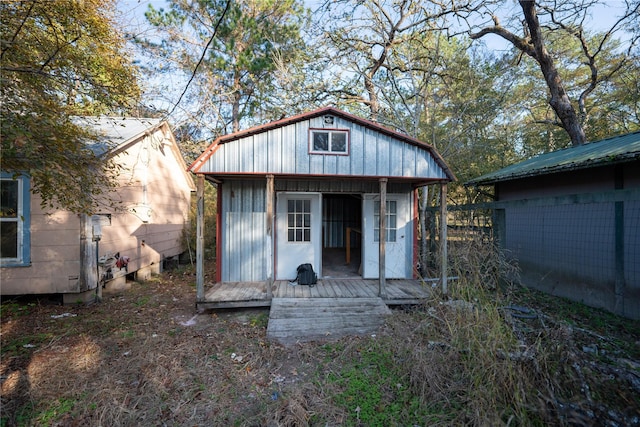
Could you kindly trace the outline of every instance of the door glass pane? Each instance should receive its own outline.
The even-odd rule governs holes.
[[[0,222],[0,258],[17,258],[18,254],[18,223],[13,221],[11,222]]]
[[[297,200],[289,200],[287,205],[289,210],[288,213],[287,225],[288,229],[287,236],[289,242],[310,242],[311,214],[311,204],[309,199],[299,199]]]
[[[4,180],[0,180],[0,216],[3,218],[17,218],[18,214],[18,181],[14,180]]]
[[[387,201],[386,206],[387,210],[386,215],[386,225],[387,231],[386,236],[387,242],[395,242],[397,233],[397,201]],[[374,242],[379,241],[380,211],[380,202],[376,202],[374,205]]]

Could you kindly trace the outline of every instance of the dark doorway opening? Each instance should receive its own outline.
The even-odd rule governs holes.
[[[322,264],[322,277],[327,278],[350,278],[361,277],[362,221],[362,196],[358,194],[324,194],[323,199],[323,241]]]

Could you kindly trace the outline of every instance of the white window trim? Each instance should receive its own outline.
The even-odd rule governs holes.
[[[350,152],[350,131],[347,129],[321,128],[309,128],[309,153],[312,154],[329,155],[348,156]],[[313,139],[314,133],[327,133],[330,135],[329,146],[329,150],[314,150]],[[346,143],[345,151],[331,151],[331,134],[335,133],[345,134],[345,145]]]

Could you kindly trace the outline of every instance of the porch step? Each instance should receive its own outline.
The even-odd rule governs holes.
[[[334,339],[349,335],[363,335],[375,332],[384,323],[384,317],[391,312],[382,299],[377,298],[272,298],[271,307],[267,330],[267,338],[288,345],[293,343],[323,339]]]

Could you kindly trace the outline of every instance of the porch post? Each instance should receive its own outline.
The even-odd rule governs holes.
[[[387,178],[380,178],[380,198],[379,221],[379,297],[386,298],[386,222],[386,206]]]
[[[440,188],[440,223],[441,233],[440,237],[441,265],[441,272],[442,292],[445,297],[448,293],[448,285],[447,281],[448,271],[448,262],[447,239],[447,183],[442,181]]]
[[[204,239],[203,235],[204,225],[204,174],[198,174],[196,179],[197,217],[196,242],[196,299],[198,302],[204,300],[204,270],[203,266],[204,260]]]
[[[273,245],[273,230],[274,208],[274,175],[267,175],[266,202],[266,220],[267,254],[267,299],[272,299],[272,287],[274,280],[274,268]]]

